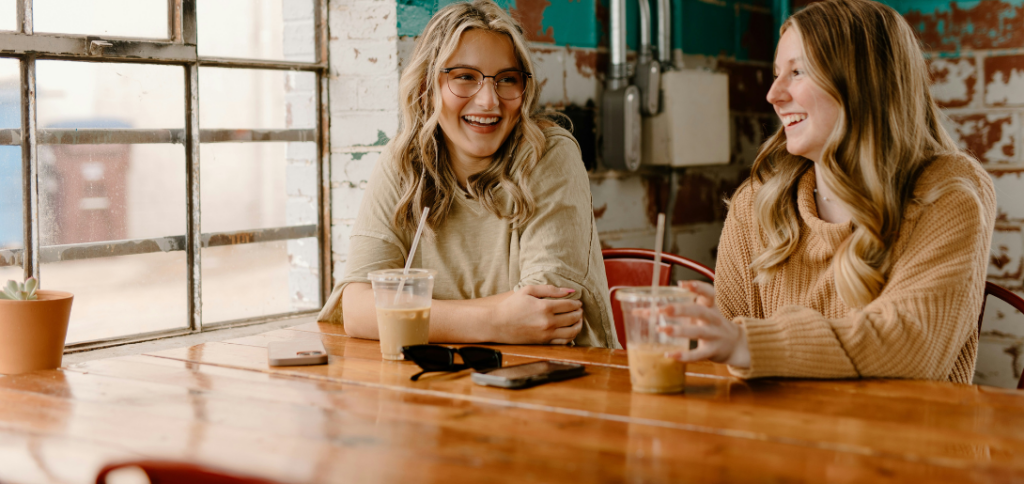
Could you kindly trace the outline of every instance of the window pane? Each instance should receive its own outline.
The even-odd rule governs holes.
[[[113,257],[43,264],[40,270],[41,285],[47,289],[68,291],[75,295],[66,343],[73,343],[183,327],[187,325],[186,268],[185,251],[172,252]]]
[[[23,228],[22,167],[20,146],[0,146],[0,249],[23,248]],[[20,129],[20,78],[19,61],[15,59],[0,59],[0,129]]]
[[[199,56],[226,57],[307,62],[315,62],[314,41],[313,0],[219,0],[197,2],[198,52]]]
[[[0,30],[13,31],[17,30],[17,11],[16,0],[0,0]]]
[[[170,144],[128,145],[105,144],[101,145],[40,145],[39,150],[40,178],[40,236],[42,246],[78,243],[184,235],[186,228],[185,154],[183,146]]]
[[[307,129],[316,127],[315,93],[315,74],[310,72],[215,68],[201,68],[199,73],[200,101],[200,126],[204,129],[216,128],[279,129]]]
[[[315,237],[295,240],[229,246],[202,249],[202,261],[203,321],[204,325],[231,320],[305,310],[319,309],[318,243]]]
[[[76,34],[118,37],[132,37],[156,39],[168,39],[168,0],[33,0],[33,20],[35,32]]]
[[[184,71],[183,67],[140,64],[74,62],[70,61],[37,61],[38,100],[37,121],[39,128],[122,128],[167,129],[184,127]]]
[[[0,266],[0,284],[5,284],[9,280],[14,280],[22,283],[24,276],[24,270],[22,266]]]
[[[299,225],[317,224],[317,220],[315,143],[218,143],[200,145],[202,228],[203,233],[222,232]]]

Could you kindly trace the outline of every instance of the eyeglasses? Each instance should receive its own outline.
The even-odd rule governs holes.
[[[478,69],[464,67],[442,69],[441,72],[446,74],[447,84],[450,91],[455,95],[462,98],[468,98],[474,96],[481,88],[486,78],[492,78],[495,91],[498,97],[507,100],[515,100],[522,96],[525,91],[527,80],[532,78],[532,74],[524,71],[514,70],[503,71],[493,76],[486,76]]]
[[[412,376],[411,381],[417,381],[419,377],[426,373],[431,372],[461,371],[467,368],[472,368],[479,371],[502,367],[502,355],[500,351],[482,347],[469,346],[458,348],[453,348],[444,346],[424,344],[424,345],[403,346],[402,351],[405,359],[415,363],[424,370]],[[462,358],[463,364],[454,363],[454,356],[457,352]]]

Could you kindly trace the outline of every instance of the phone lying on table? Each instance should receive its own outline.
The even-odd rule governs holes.
[[[319,340],[306,340],[302,341],[284,341],[270,342],[268,346],[268,366],[289,366],[312,365],[324,364],[328,363],[328,355],[321,341]]]
[[[558,381],[578,377],[585,374],[585,367],[579,364],[547,361],[539,361],[472,373],[471,380],[475,383],[481,385],[515,389],[528,387],[551,381]]]

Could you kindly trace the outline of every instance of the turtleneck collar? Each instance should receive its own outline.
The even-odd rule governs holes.
[[[799,212],[804,224],[808,227],[810,236],[819,240],[833,252],[838,248],[842,241],[852,234],[853,228],[853,221],[840,224],[835,224],[824,221],[818,217],[817,205],[814,191],[816,187],[816,183],[814,167],[812,166],[799,180],[797,190],[797,203]]]

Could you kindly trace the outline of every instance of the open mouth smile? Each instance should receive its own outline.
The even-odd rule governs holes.
[[[501,118],[496,116],[478,116],[469,115],[461,117],[469,126],[484,127],[492,127],[496,125],[500,122]]]
[[[781,116],[782,121],[785,127],[788,128],[796,125],[803,121],[807,118],[807,114],[788,114],[790,115]]]

